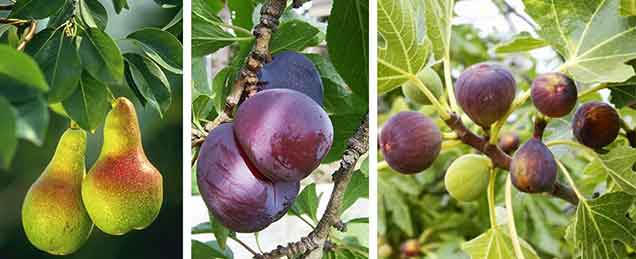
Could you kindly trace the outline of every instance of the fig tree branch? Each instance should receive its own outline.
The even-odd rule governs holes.
[[[494,166],[502,169],[508,171],[510,170],[511,157],[501,150],[497,145],[489,143],[488,140],[477,135],[465,126],[458,115],[452,112],[450,119],[444,121],[448,126],[455,131],[459,139],[466,144],[480,151],[491,159]],[[558,182],[557,181],[550,195],[564,200],[575,205],[578,205],[578,198],[570,188]]]
[[[314,230],[297,242],[290,243],[286,246],[279,246],[272,251],[254,256],[255,259],[269,259],[285,257],[294,258],[299,255],[307,256],[309,255],[313,258],[321,258],[322,248],[326,241],[332,227],[337,227],[340,229],[345,229],[339,217],[341,207],[343,199],[344,193],[351,179],[354,168],[360,157],[368,151],[369,127],[369,118],[367,113],[364,118],[356,133],[348,140],[347,147],[342,156],[340,162],[340,166],[333,174],[334,187],[325,212]]]

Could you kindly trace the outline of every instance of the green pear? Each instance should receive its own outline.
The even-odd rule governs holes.
[[[151,164],[144,153],[138,121],[134,106],[128,99],[121,97],[113,101],[113,108],[107,115],[104,128],[104,142],[98,159],[90,170],[82,185],[82,195],[84,203],[92,220],[99,229],[106,233],[113,235],[122,235],[134,229],[140,230],[150,225],[158,215],[163,201],[163,188],[162,177],[158,170]]]
[[[93,228],[93,224],[82,202],[81,193],[82,182],[86,171],[85,165],[86,133],[80,129],[68,129],[62,136],[52,159],[41,175],[30,188],[26,195],[22,208],[22,221],[24,230],[29,241],[40,250],[56,255],[66,255],[75,252],[86,242]]]

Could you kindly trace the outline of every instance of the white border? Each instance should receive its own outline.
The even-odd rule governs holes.
[[[191,0],[184,0],[183,3],[183,81],[183,118],[182,122],[183,138],[183,168],[182,172],[183,178],[183,195],[182,200],[183,208],[182,221],[183,233],[182,237],[183,241],[183,259],[191,259],[191,240],[190,223],[188,220],[189,211],[192,206],[190,203],[191,189],[191,167],[190,163],[191,159],[191,106],[192,102],[191,85],[192,80],[191,57],[191,11],[192,9]]]
[[[378,214],[378,198],[377,194],[378,189],[377,158],[377,81],[377,0],[369,0],[369,42],[368,46],[369,54],[369,144],[369,209],[368,213],[369,217],[369,258],[377,258],[377,240],[378,234],[377,230]]]

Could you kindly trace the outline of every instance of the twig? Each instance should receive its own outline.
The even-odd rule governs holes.
[[[248,250],[248,251],[254,255],[258,254],[258,253],[246,244],[243,242],[238,238],[231,236],[229,236],[231,239],[235,241]]]
[[[38,21],[35,20],[31,21],[30,26],[27,30],[25,35],[20,43],[17,48],[17,50],[21,51],[25,49],[26,45],[32,40],[35,35],[37,28],[37,22]]]
[[[280,258],[286,256],[290,258],[299,255],[306,255],[312,252],[322,253],[322,249],[318,249],[323,246],[332,227],[340,222],[339,215],[340,209],[345,191],[351,179],[353,170],[361,155],[368,151],[368,147],[369,119],[367,114],[357,131],[348,141],[348,145],[340,161],[340,168],[333,174],[334,184],[333,190],[325,212],[314,230],[297,242],[290,243],[286,246],[279,246],[272,251],[254,256],[255,259],[267,259]]]
[[[459,139],[488,156],[493,162],[494,166],[509,171],[510,169],[511,157],[494,144],[489,143],[488,140],[476,135],[465,126],[458,115],[451,112],[451,118],[445,121],[446,124],[457,133]],[[556,182],[552,192],[548,194],[561,199],[562,199],[575,205],[578,204],[578,198],[570,188],[558,182]]]
[[[28,23],[30,22],[29,20],[25,20],[12,18],[0,18],[0,24],[4,24],[17,25]]]
[[[536,33],[538,31],[537,26],[534,22],[527,17],[523,15],[513,7],[505,0],[502,0],[503,4],[504,4],[506,9],[505,12],[510,12],[514,14],[518,17],[522,19],[522,20],[533,28]]]
[[[235,82],[226,100],[224,109],[214,121],[212,126],[217,126],[231,118],[234,108],[245,95],[250,96],[256,93],[258,81],[257,73],[265,62],[268,62],[272,59],[269,51],[269,44],[273,33],[277,28],[281,16],[286,6],[287,0],[268,0],[262,7],[261,12],[260,23],[256,25],[253,31],[255,38],[255,43],[252,49],[239,73],[239,77]]]
[[[0,4],[0,11],[11,11],[13,9],[14,5],[15,4]]]

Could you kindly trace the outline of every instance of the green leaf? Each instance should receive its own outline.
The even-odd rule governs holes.
[[[324,89],[324,104],[325,110],[330,116],[331,121],[334,126],[334,140],[330,151],[322,162],[327,163],[339,160],[346,147],[348,139],[355,133],[363,117],[368,111],[368,101],[351,90],[340,76],[331,62],[327,59],[315,54],[307,54],[306,56],[315,64],[320,74]]]
[[[39,34],[42,38],[38,37],[38,42],[34,42],[36,47],[41,42],[40,48],[30,50],[36,61],[42,69],[50,88],[47,96],[49,103],[53,103],[60,102],[69,97],[75,90],[81,77],[81,72],[82,68],[74,39],[66,36],[64,30],[60,29],[51,34],[47,33]]]
[[[125,58],[127,62],[127,78],[133,79],[128,81],[129,85],[137,90],[139,94],[143,97],[142,103],[149,103],[151,107],[158,111],[161,117],[163,117],[170,106],[172,101],[170,85],[166,76],[159,66],[150,59],[146,57],[135,54],[125,54]]]
[[[16,150],[18,141],[17,142],[17,138],[16,113],[13,108],[9,102],[4,96],[0,96],[0,119],[3,123],[0,124],[0,141],[3,143],[0,146],[0,167],[3,169],[8,169],[10,165]]]
[[[437,60],[443,59],[445,54],[449,51],[452,26],[451,20],[453,15],[454,0],[425,0],[425,17],[426,21],[427,35],[432,44],[434,55]]]
[[[81,34],[82,38],[80,45],[79,51],[81,62],[85,70],[93,76],[94,78],[107,84],[117,84],[121,83],[124,76],[124,64],[122,56],[118,47],[110,36],[101,30],[93,28],[89,28]]]
[[[353,172],[353,174],[350,182],[347,187],[343,197],[341,209],[341,215],[343,213],[356,202],[360,198],[369,198],[369,179],[364,174],[359,171]]]
[[[427,40],[422,42],[418,42],[415,24],[415,19],[411,2],[406,0],[378,0],[378,27],[379,37],[384,43],[379,43],[378,56],[378,94],[383,95],[396,88],[408,80],[409,76],[416,75],[426,64],[431,46],[431,42]]]
[[[625,192],[632,195],[636,195],[636,173],[633,169],[633,166],[636,162],[636,149],[626,146],[620,146],[610,150],[610,152],[606,154],[600,155],[602,163],[602,167],[617,185]]]
[[[636,230],[634,222],[626,216],[628,209],[633,205],[634,197],[622,192],[615,192],[606,194],[594,200],[588,201],[581,201],[576,212],[576,217],[572,223],[567,229],[568,237],[572,239],[576,250],[582,258],[622,258],[620,249],[624,250],[625,246],[616,246],[616,240],[626,245],[633,245],[636,241]]]
[[[100,30],[105,30],[108,22],[108,15],[106,10],[104,6],[97,0],[79,0],[79,5],[80,15],[85,24],[92,28],[96,28]]]
[[[495,48],[496,53],[500,54],[509,53],[530,51],[535,49],[544,47],[548,45],[548,43],[542,39],[538,39],[533,37],[527,32],[522,32],[509,41],[498,44]]]
[[[0,62],[0,76],[9,78],[15,81],[22,86],[33,88],[45,93],[49,88],[44,77],[37,64],[32,58],[25,54],[5,45],[0,45],[0,56],[4,62]]]
[[[17,29],[14,25],[6,24],[0,24],[0,37],[1,39],[4,34],[5,33],[14,28],[17,30]]]
[[[298,196],[294,202],[294,203],[290,209],[295,215],[299,216],[303,215],[307,215],[314,221],[312,222],[317,222],[317,210],[319,203],[319,197],[316,191],[316,185],[313,183],[304,188]]]
[[[126,0],[111,0],[113,1],[113,5],[115,10],[117,14],[122,13],[120,12],[124,9],[128,10],[129,8],[128,1]]]
[[[233,236],[235,234],[223,226],[213,215],[209,215],[210,217],[210,222],[212,229],[212,233],[214,233],[215,238],[221,248],[226,248],[227,240],[229,236]]]
[[[615,105],[619,109],[625,106],[632,105],[636,104],[636,75],[626,81],[619,83],[611,83],[607,86],[611,90],[610,99],[611,103]],[[636,60],[629,63],[633,66],[636,66]]]
[[[511,238],[508,231],[504,225],[502,225],[489,229],[488,231],[472,240],[467,242],[462,245],[462,249],[470,255],[472,259],[502,259],[517,258],[514,251]],[[539,257],[531,246],[519,237],[521,244],[521,248],[525,259],[539,259]]]
[[[406,203],[403,196],[388,182],[384,179],[378,176],[378,189],[383,191],[378,194],[378,200],[382,199],[383,208],[387,212],[391,214],[392,220],[405,234],[409,236],[414,236],[415,232],[412,219],[409,211],[409,207]]]
[[[63,7],[53,16],[49,19],[47,26],[49,28],[56,29],[61,26],[65,24],[73,15],[75,10],[74,1],[71,1],[67,0]]]
[[[312,43],[313,39],[320,31],[319,29],[306,22],[299,20],[291,20],[280,25],[279,29],[273,34],[270,44],[270,50],[273,55],[281,51],[286,50],[301,51],[307,47]]]
[[[233,74],[231,68],[226,67],[219,71],[214,78],[212,85],[212,92],[214,95],[214,107],[217,112],[223,111],[225,103],[225,100],[230,90],[230,85]]]
[[[232,23],[245,29],[250,30],[253,28],[252,14],[257,4],[256,0],[244,0],[242,1],[228,1],[227,5],[230,11],[233,12],[233,16]]]
[[[82,77],[79,83],[79,86],[71,96],[62,102],[64,109],[73,120],[78,123],[80,127],[88,131],[94,131],[98,126],[102,124],[110,108],[110,104],[108,91],[106,85],[92,77],[89,73],[83,72]]]
[[[40,0],[17,0],[15,4],[9,17],[11,18],[30,19],[43,19],[53,15],[59,11],[65,4],[66,0],[48,0],[44,1]]]
[[[164,68],[174,73],[181,74],[183,65],[182,56],[182,46],[178,39],[170,33],[156,28],[145,28],[128,35],[127,38],[136,40],[136,43],[140,45],[144,52],[153,60]]]
[[[27,140],[38,146],[42,145],[47,131],[49,120],[49,114],[46,101],[42,98],[34,98],[26,102],[20,104],[15,107],[17,111],[17,120],[16,125],[18,138]]]
[[[623,16],[636,16],[636,0],[621,0],[620,5],[620,14]]]
[[[232,259],[233,255],[232,251],[228,248],[222,250],[216,241],[211,241],[204,243],[196,240],[192,240],[192,259],[208,259],[213,258]]]
[[[209,96],[213,96],[212,88],[208,78],[207,64],[205,59],[201,57],[192,58],[192,98],[195,99],[202,95]]]
[[[225,25],[221,19],[211,11],[211,6],[207,4],[207,0],[194,0],[192,3],[192,56],[197,57],[204,56],[208,54],[216,52],[219,49],[239,41],[251,41],[253,37],[249,34],[241,37],[234,36],[223,29]]]
[[[368,69],[369,57],[368,41],[369,29],[368,23],[369,19],[368,14],[368,8],[369,1],[363,0],[350,0],[346,1],[334,1],[328,24],[326,40],[329,51],[329,56],[335,68],[349,86],[352,91],[364,99],[368,99],[369,84],[368,77],[369,73]]]
[[[636,31],[636,18],[632,17],[628,18],[618,15],[619,5],[619,0],[556,0],[552,1],[534,0],[525,1],[527,11],[542,28],[539,32],[543,39],[550,43],[567,61],[559,69],[566,70],[575,80],[586,83],[622,82],[635,75],[633,68],[624,63],[636,57]]]

